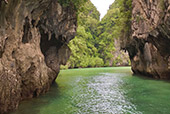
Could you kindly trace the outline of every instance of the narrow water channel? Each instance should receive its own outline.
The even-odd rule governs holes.
[[[32,99],[27,101],[23,101],[20,105],[18,110],[12,114],[166,114],[170,113],[170,82],[155,80],[148,78],[140,77],[136,76],[132,76],[132,71],[131,73],[130,67],[113,67],[111,68],[92,68],[84,69],[62,70],[60,73],[56,81],[56,84],[54,84],[48,93],[37,98]]]

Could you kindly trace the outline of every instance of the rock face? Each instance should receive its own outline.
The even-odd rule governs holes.
[[[170,0],[133,0],[132,21],[132,27],[131,25],[132,31],[132,36],[128,43],[126,44],[126,48],[128,51],[130,56],[132,67],[133,72],[136,74],[140,74],[145,75],[156,78],[165,79],[170,79]]]
[[[114,45],[115,51],[111,53],[113,54],[111,55],[115,55],[114,56],[111,60],[110,62],[110,66],[130,66],[130,62],[128,52],[126,52],[122,50],[121,49],[121,44],[120,39],[115,38],[114,41]]]
[[[2,0],[0,2],[0,113],[4,113],[8,111],[16,109],[18,105],[21,100],[38,96],[43,93],[47,91],[52,83],[56,78],[59,72],[59,68],[60,64],[65,64],[70,55],[70,50],[66,44],[75,36],[76,28],[76,12],[71,4],[67,7],[63,7],[55,0],[9,0],[8,3]]]

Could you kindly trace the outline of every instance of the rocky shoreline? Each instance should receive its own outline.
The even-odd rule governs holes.
[[[34,1],[16,0],[11,0],[6,3],[2,0],[0,2],[0,66],[0,113],[8,112],[8,111],[16,109],[18,105],[21,100],[39,96],[49,90],[50,86],[57,76],[59,72],[59,68],[60,64],[65,64],[70,55],[70,50],[67,45],[68,43],[75,35],[77,25],[77,21],[76,12],[73,5],[70,4],[68,7],[63,7],[55,0],[38,0]]]

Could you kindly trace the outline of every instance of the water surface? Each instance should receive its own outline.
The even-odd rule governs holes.
[[[112,68],[94,68],[82,69],[62,70],[59,75],[56,81],[56,84],[53,85],[48,93],[37,98],[32,99],[27,101],[23,101],[20,105],[18,110],[11,114],[170,114],[170,83],[163,81],[155,80],[147,78],[135,76],[132,76],[132,71],[131,73],[130,67],[114,67]]]

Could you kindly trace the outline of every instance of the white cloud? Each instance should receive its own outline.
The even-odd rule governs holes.
[[[105,14],[106,14],[108,9],[109,9],[109,6],[115,1],[113,0],[91,0],[91,1],[97,8],[101,15],[100,18],[103,18]]]

